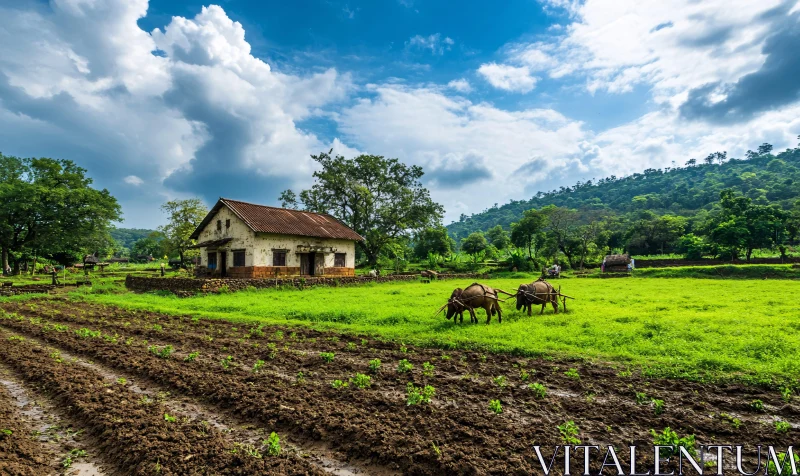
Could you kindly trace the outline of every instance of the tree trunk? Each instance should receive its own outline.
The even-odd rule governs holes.
[[[751,255],[753,250],[750,248],[748,248],[746,252],[746,259],[747,263],[750,263],[751,259]]]
[[[37,263],[37,258],[38,257],[34,256],[33,263],[32,267],[30,271],[31,276],[35,275],[35,271]]]
[[[2,274],[6,276],[6,271],[8,267],[8,250],[6,247],[2,247]]]

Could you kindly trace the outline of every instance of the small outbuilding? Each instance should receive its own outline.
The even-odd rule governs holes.
[[[603,273],[628,273],[632,272],[634,260],[627,254],[616,254],[614,255],[608,255],[604,257],[601,269]]]
[[[355,276],[355,243],[364,240],[360,235],[332,216],[318,213],[259,205],[221,197],[190,237],[198,242],[193,248],[201,249],[201,264],[196,269],[198,274],[224,277],[247,278],[264,278],[299,275],[312,276]]]

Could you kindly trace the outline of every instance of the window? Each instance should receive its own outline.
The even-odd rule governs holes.
[[[236,267],[244,267],[245,265],[245,250],[234,250],[233,253],[233,266]]]
[[[230,228],[230,219],[226,219],[226,224],[225,222],[226,229]]]
[[[273,250],[273,266],[282,267],[286,266],[286,258],[287,252],[283,251]]]
[[[341,268],[346,267],[346,253],[335,253],[334,258],[334,267]]]
[[[222,223],[221,220],[217,220],[216,225],[218,231],[221,231],[222,227]]]
[[[217,253],[215,252],[208,252],[207,258],[208,262],[208,269],[216,269],[217,265]]]

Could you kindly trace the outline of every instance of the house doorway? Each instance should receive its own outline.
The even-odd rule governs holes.
[[[314,259],[315,253],[301,253],[300,256],[300,271],[301,275],[305,275],[314,276]]]
[[[220,272],[220,276],[223,278],[227,277],[227,252],[223,251],[220,252],[219,266]]]

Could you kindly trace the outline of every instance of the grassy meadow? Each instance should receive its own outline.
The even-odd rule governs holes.
[[[541,316],[535,313],[531,318],[516,310],[512,300],[504,304],[502,325],[494,318],[488,327],[483,309],[477,311],[480,324],[454,324],[442,315],[433,316],[456,286],[466,287],[470,280],[451,280],[429,283],[389,283],[350,287],[295,290],[257,290],[183,298],[157,294],[71,293],[78,298],[130,308],[247,322],[311,326],[372,335],[401,342],[452,348],[471,348],[489,352],[510,352],[522,355],[615,362],[621,369],[641,369],[646,375],[698,379],[729,379],[750,382],[798,385],[800,373],[800,303],[797,298],[798,282],[790,280],[664,278],[658,279],[562,279],[562,291],[577,299],[568,303],[569,313],[554,315],[551,307]],[[519,274],[514,277],[484,280],[486,284],[511,292],[533,277]]]

